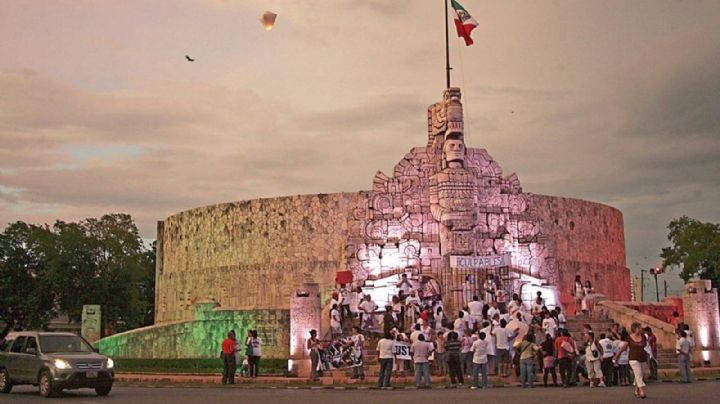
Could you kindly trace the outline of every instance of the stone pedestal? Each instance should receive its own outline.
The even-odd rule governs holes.
[[[686,284],[683,296],[683,303],[686,322],[695,336],[696,349],[693,354],[694,361],[708,363],[712,366],[720,366],[720,316],[718,304],[718,289],[712,288],[710,280],[691,280]]]
[[[289,371],[296,373],[301,377],[309,377],[311,368],[310,363],[309,352],[306,348],[306,342],[309,337],[310,330],[316,330],[320,335],[321,317],[321,305],[320,288],[317,283],[305,283],[296,289],[296,291],[291,295],[290,308],[290,359],[288,362]]]
[[[88,342],[93,343],[101,338],[101,305],[83,305],[81,324],[81,334]]]

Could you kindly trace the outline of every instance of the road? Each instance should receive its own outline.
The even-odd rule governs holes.
[[[612,403],[633,402],[656,403],[697,402],[708,403],[716,401],[720,385],[719,381],[703,381],[688,385],[675,383],[652,384],[648,386],[648,401],[634,398],[632,387],[597,388],[579,387],[566,389],[558,388],[548,388],[522,389],[518,387],[499,387],[481,390],[435,388],[431,390],[398,389],[394,390],[353,390],[261,388],[206,386],[190,387],[152,387],[116,386],[109,397],[98,397],[90,390],[81,390],[64,393],[62,397],[48,401],[39,396],[36,389],[25,386],[16,387],[10,395],[0,394],[0,402],[25,403],[133,403],[171,403],[175,404],[192,403],[290,403],[294,404],[341,403],[345,404],[360,403],[385,403],[402,404],[471,402],[479,399],[498,401],[511,399],[513,403]]]

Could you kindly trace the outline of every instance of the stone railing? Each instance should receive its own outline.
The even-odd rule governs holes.
[[[620,325],[625,327],[629,330],[632,323],[636,322],[640,323],[643,327],[650,326],[657,339],[658,346],[667,349],[674,349],[677,340],[674,327],[670,324],[627,307],[618,302],[606,300],[606,296],[596,295],[596,311],[599,311]]]

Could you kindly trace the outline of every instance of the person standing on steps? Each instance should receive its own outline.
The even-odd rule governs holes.
[[[318,381],[318,369],[320,358],[320,342],[317,336],[317,331],[314,329],[309,332],[310,336],[307,341],[306,346],[310,353],[311,365],[311,372],[310,376],[312,381]]]
[[[602,387],[606,387],[605,381],[601,367],[601,362],[603,355],[602,347],[597,340],[593,331],[589,331],[587,334],[586,341],[587,345],[585,354],[586,366],[591,388],[597,386]]]
[[[429,342],[425,341],[425,337],[422,333],[417,336],[417,340],[412,344],[410,350],[413,356],[416,380],[416,387],[421,388],[431,388],[430,371],[430,364],[428,359],[433,351],[433,344]]]
[[[574,288],[572,294],[574,298],[575,302],[575,306],[574,313],[577,317],[581,311],[581,309],[583,314],[586,314],[586,310],[582,309],[583,305],[584,297],[584,288],[581,279],[580,275],[576,275],[575,279]]]
[[[689,340],[685,331],[681,331],[678,335],[678,339],[676,345],[676,353],[678,357],[679,368],[680,372],[680,383],[691,383],[692,374],[690,368],[690,359],[691,345]]]
[[[474,389],[480,388],[484,389],[488,387],[488,355],[487,355],[489,343],[486,339],[487,337],[485,333],[481,331],[479,334],[479,339],[473,342],[472,348],[473,358],[472,357],[473,365],[472,371],[473,373],[473,384],[471,388]],[[482,385],[479,385],[478,373],[482,373]]]
[[[355,379],[365,380],[364,369],[364,351],[365,339],[364,335],[360,333],[360,327],[356,325],[352,327],[352,334],[350,338],[353,342],[355,353],[355,358],[359,365],[353,366],[353,374],[352,378]]]
[[[376,349],[378,352],[378,356],[380,364],[380,371],[378,377],[378,387],[383,388],[391,388],[391,380],[395,343],[392,337],[389,333],[386,333],[383,338],[379,340]]]
[[[644,328],[644,331],[646,335],[650,349],[650,356],[648,362],[650,369],[650,375],[648,379],[654,381],[658,380],[658,369],[657,354],[658,356],[657,347],[657,338],[652,331],[652,330],[649,326]]]
[[[450,331],[446,341],[446,347],[449,373],[451,381],[451,387],[463,386],[464,378],[461,370],[460,359],[460,355],[461,343],[458,339],[458,334],[454,331]]]
[[[522,387],[525,388],[529,387],[534,389],[536,355],[540,348],[535,343],[534,334],[530,333],[526,335],[524,340],[517,349],[520,356],[520,379]]]

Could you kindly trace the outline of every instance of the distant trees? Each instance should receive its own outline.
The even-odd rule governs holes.
[[[663,266],[681,268],[680,277],[686,282],[692,278],[711,279],[714,287],[718,287],[720,283],[720,224],[706,223],[685,216],[672,220],[668,226],[669,231],[668,239],[673,245],[662,249]]]
[[[98,304],[102,306],[102,324],[104,329],[122,331],[152,323],[154,315],[154,278],[155,258],[154,243],[151,249],[145,248],[130,214],[107,214],[98,219],[92,218],[75,223],[57,221],[52,227],[31,225],[21,222],[10,224],[0,236],[0,322],[5,324],[4,330],[0,330],[0,337],[15,328],[44,328],[58,312],[66,313],[71,320],[80,321],[84,304]]]

